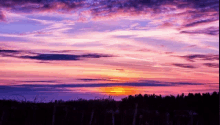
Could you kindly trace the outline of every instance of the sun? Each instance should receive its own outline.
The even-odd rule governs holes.
[[[121,87],[113,87],[112,90],[109,91],[112,93],[125,93],[125,89]]]
[[[106,87],[100,88],[100,91],[103,93],[110,95],[117,96],[128,95],[132,95],[136,93],[136,92],[135,88],[131,87],[117,86],[113,86],[115,87]]]

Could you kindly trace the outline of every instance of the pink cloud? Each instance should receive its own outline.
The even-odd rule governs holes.
[[[174,25],[170,22],[164,22],[163,24],[158,27],[163,28],[169,28],[173,26]]]
[[[126,0],[108,1],[89,2],[83,1],[53,1],[47,2],[46,0],[38,1],[33,0],[29,0],[25,2],[24,1],[20,1],[8,0],[10,1],[5,1],[0,4],[1,7],[6,9],[13,10],[13,12],[36,13],[42,12],[47,13],[55,12],[63,14],[67,13],[70,14],[80,12],[79,16],[78,21],[87,21],[91,16],[93,20],[102,20],[125,17],[135,17],[139,16],[146,17],[153,19],[158,18],[162,18],[167,20],[172,19],[173,21],[177,20],[181,21],[181,28],[198,26],[210,23],[214,21],[219,20],[218,12],[218,3],[214,2],[204,1],[203,2],[199,1],[175,1],[171,2],[167,0],[161,1],[149,1],[145,0],[141,1],[130,1]],[[168,27],[172,26],[172,22],[166,22],[160,27]],[[85,16],[87,17],[80,17]],[[205,6],[202,5],[205,4]]]
[[[6,16],[4,12],[0,10],[0,21],[6,21]]]
[[[78,18],[77,21],[80,22],[87,22],[88,21],[86,17],[82,17],[82,16]]]

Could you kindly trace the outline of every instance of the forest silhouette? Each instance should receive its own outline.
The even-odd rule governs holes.
[[[53,101],[47,103],[39,102],[31,102],[11,100],[0,100],[0,125],[135,125],[181,125],[219,125],[219,92],[213,92],[212,94],[208,93],[202,93],[204,94],[196,93],[190,93],[185,96],[184,94],[173,96],[172,95],[163,97],[160,95],[151,94],[153,95],[141,95],[141,94],[133,96],[131,95],[125,98],[120,101],[116,101],[111,97],[104,99],[86,100],[82,99],[66,101],[59,100]],[[135,110],[135,105],[137,107]]]

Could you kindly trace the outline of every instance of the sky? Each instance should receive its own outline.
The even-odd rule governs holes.
[[[36,98],[40,101],[50,101],[55,99],[72,100],[81,98],[86,99],[107,98],[109,95],[118,100],[129,95],[141,94],[172,95],[192,93],[202,93],[219,91],[219,0],[0,0],[0,99],[16,99],[20,100],[25,99],[32,101]]]

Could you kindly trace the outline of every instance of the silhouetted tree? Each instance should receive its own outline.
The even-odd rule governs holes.
[[[94,113],[92,125],[100,125],[104,124],[108,125],[112,124],[112,114],[108,114],[107,111],[111,110],[116,111],[117,108],[119,108],[120,113],[114,115],[115,119],[115,125],[118,125],[122,123],[127,124],[131,124],[132,122],[135,104],[138,103],[138,109],[137,116],[139,117],[141,114],[142,121],[139,121],[139,118],[136,118],[136,123],[142,123],[147,122],[151,124],[158,125],[164,124],[165,118],[165,114],[168,112],[170,115],[170,121],[171,119],[175,125],[177,122],[176,120],[178,116],[176,114],[177,112],[181,113],[182,112],[194,111],[198,114],[196,118],[199,124],[208,125],[217,125],[219,116],[219,92],[214,92],[212,93],[202,93],[204,94],[196,93],[189,93],[186,97],[184,94],[178,95],[176,97],[172,95],[163,97],[160,95],[151,94],[153,95],[143,95],[139,94],[134,96],[130,95],[127,97],[122,99],[122,101],[116,101],[112,98],[104,99],[88,100],[80,99],[72,101],[68,101],[58,100],[57,102],[55,118],[55,125],[62,124],[77,124],[81,125],[82,120],[84,125],[89,124],[92,111],[94,111]],[[44,103],[38,102],[20,102],[13,100],[0,100],[0,118],[4,118],[4,120],[0,122],[4,125],[19,125],[17,124],[32,125],[33,123],[36,125],[44,124],[47,125],[51,125],[52,117],[54,108],[53,107],[55,102]],[[190,119],[189,114],[188,117],[179,120],[185,124],[184,121],[189,121]],[[151,111],[149,116],[149,112],[145,111]]]

